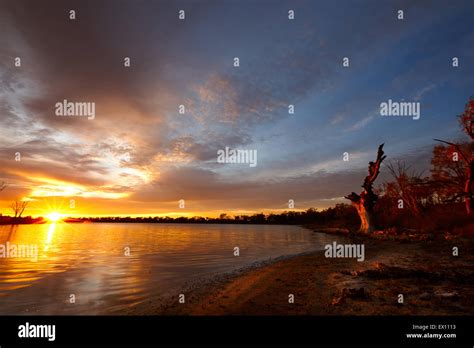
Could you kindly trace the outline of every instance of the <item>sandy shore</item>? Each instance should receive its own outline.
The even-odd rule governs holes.
[[[474,315],[474,242],[461,239],[413,242],[397,240],[382,240],[356,237],[358,239],[346,238],[346,243],[363,243],[365,247],[365,261],[359,263],[356,259],[338,258],[326,258],[323,251],[300,255],[258,265],[191,286],[185,291],[186,303],[180,304],[177,297],[171,299],[165,304],[157,300],[135,308],[128,314],[150,315],[366,315]],[[453,245],[459,248],[459,256],[452,256]],[[398,303],[398,294],[404,294],[404,304]],[[289,294],[294,294],[294,303],[289,303]]]

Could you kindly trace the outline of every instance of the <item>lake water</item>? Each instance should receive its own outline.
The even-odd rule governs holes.
[[[326,243],[331,243],[333,238],[295,226],[179,224],[150,224],[90,223],[76,224],[59,223],[38,225],[0,226],[0,245],[37,245],[38,255],[36,260],[29,258],[0,258],[0,314],[120,314],[125,310],[148,301],[154,296],[165,298],[179,293],[194,282],[250,265],[255,262],[298,253],[322,249]],[[239,247],[241,256],[234,256],[234,247]],[[76,303],[70,303],[72,293]],[[129,256],[124,255],[130,249]]]

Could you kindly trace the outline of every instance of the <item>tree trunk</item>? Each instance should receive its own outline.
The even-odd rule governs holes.
[[[373,213],[371,207],[365,203],[367,201],[361,198],[358,202],[352,202],[353,206],[355,206],[356,209],[361,220],[361,224],[359,230],[359,232],[365,233],[369,233],[373,232],[374,228],[372,221],[372,217]]]
[[[344,198],[351,200],[352,205],[356,208],[361,221],[359,232],[364,233],[370,233],[374,231],[373,218],[373,208],[378,198],[378,196],[373,192],[373,188],[372,186],[380,171],[380,166],[382,162],[386,157],[384,155],[383,148],[384,144],[381,144],[378,149],[376,162],[369,162],[368,175],[365,179],[362,186],[364,190],[359,195],[354,192]]]
[[[472,189],[474,181],[474,160],[471,160],[467,165],[467,173],[465,187],[464,191],[465,193],[465,200],[466,210],[468,215],[471,215],[473,210],[474,210],[474,206],[473,194]]]

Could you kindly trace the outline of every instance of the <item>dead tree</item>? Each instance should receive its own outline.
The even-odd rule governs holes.
[[[378,149],[377,157],[375,162],[369,162],[368,173],[362,186],[363,190],[360,195],[353,192],[345,198],[350,200],[356,209],[361,220],[361,225],[359,231],[365,233],[370,233],[374,231],[373,220],[373,209],[378,198],[378,195],[373,192],[373,184],[377,177],[380,171],[381,162],[387,157],[384,154],[383,148],[384,144],[381,144]]]
[[[20,218],[23,213],[25,209],[28,204],[28,201],[21,201],[15,200],[11,205],[11,209],[12,209],[14,214],[14,218]]]
[[[454,147],[462,159],[465,163],[466,173],[466,178],[463,195],[465,199],[465,205],[467,214],[472,216],[474,209],[473,189],[474,181],[474,153],[465,153],[459,144],[454,143],[438,139],[433,140],[450,145]],[[466,104],[464,113],[458,117],[462,129],[470,138],[474,144],[474,97],[471,97],[468,103]]]

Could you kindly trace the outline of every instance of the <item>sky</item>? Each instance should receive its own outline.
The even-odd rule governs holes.
[[[24,214],[38,216],[55,209],[69,216],[125,215],[216,216],[223,212],[233,215],[288,210],[288,200],[294,200],[294,209],[323,208],[346,202],[344,195],[359,191],[370,160],[374,160],[378,144],[385,143],[386,161],[402,160],[428,173],[435,137],[458,142],[464,140],[456,119],[474,90],[474,39],[472,1],[284,1],[280,0],[120,1],[23,1],[0,0],[0,181],[9,185],[0,195],[0,213],[10,214],[9,205],[18,198],[31,200]],[[380,104],[389,100],[420,103],[421,118],[380,116]],[[56,116],[55,104],[64,101],[95,103],[95,118]],[[217,151],[227,148],[257,151],[258,165],[217,162]],[[390,179],[383,167],[378,183]],[[459,59],[459,67],[452,67],[453,56]],[[178,19],[179,10],[185,10],[185,20]],[[130,57],[130,67],[124,66],[124,57]],[[294,10],[294,20],[288,18],[288,10]],[[343,57],[349,57],[349,66],[343,66]],[[294,114],[288,113],[289,104],[294,105]],[[76,19],[70,19],[70,10],[75,10]],[[15,66],[16,57],[21,58],[21,66]],[[179,105],[186,107],[183,115],[179,113]],[[349,161],[343,161],[344,152],[349,153]],[[240,66],[233,66],[237,56]],[[402,9],[404,19],[397,17]]]

